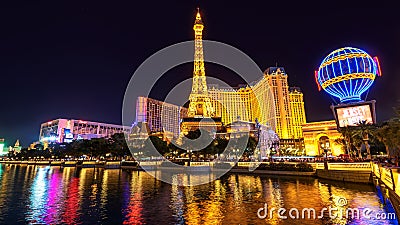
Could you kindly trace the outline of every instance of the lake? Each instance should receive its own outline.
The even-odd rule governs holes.
[[[210,183],[197,186],[186,186],[173,185],[160,181],[143,171],[116,169],[62,167],[54,166],[16,165],[0,164],[0,224],[171,224],[398,224],[396,219],[377,220],[375,215],[389,215],[394,212],[390,204],[384,204],[380,192],[370,185],[325,181],[309,177],[287,177],[260,175],[227,174]],[[371,211],[372,219],[361,216],[359,218],[333,217],[323,208],[341,210],[349,208],[357,208],[361,211],[367,209]],[[289,218],[296,213],[296,209],[301,215],[304,208],[313,208],[321,218]],[[191,179],[185,174],[180,174],[170,177],[176,185],[187,179]],[[276,211],[281,208],[286,210],[287,219],[281,219]],[[199,176],[208,176],[208,174],[199,174]],[[261,217],[265,214],[266,218]]]

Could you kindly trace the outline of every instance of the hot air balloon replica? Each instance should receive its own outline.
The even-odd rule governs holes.
[[[376,122],[375,111],[375,100],[367,101],[362,99],[362,95],[367,92],[377,77],[381,75],[381,71],[379,61],[377,57],[371,57],[366,51],[352,47],[344,47],[334,51],[324,58],[319,67],[318,71],[315,71],[315,79],[319,90],[323,90],[332,96],[338,98],[340,103],[332,106],[333,111],[339,127],[356,126],[361,123],[365,123],[372,124]]]

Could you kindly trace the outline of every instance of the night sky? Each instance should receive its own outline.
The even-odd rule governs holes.
[[[392,109],[400,98],[400,35],[399,14],[396,7],[381,2],[355,1],[348,2],[326,1],[313,2],[299,1],[294,5],[290,2],[280,1],[273,3],[269,1],[241,1],[237,3],[226,1],[196,1],[188,0],[115,2],[111,1],[17,1],[0,2],[0,73],[1,79],[0,138],[5,138],[9,146],[19,139],[22,145],[27,146],[38,139],[40,124],[56,118],[72,118],[120,124],[123,95],[133,72],[149,56],[159,50],[172,44],[193,39],[193,25],[196,7],[200,6],[205,26],[204,39],[220,41],[236,47],[250,56],[262,70],[277,63],[285,68],[289,76],[289,85],[300,87],[304,92],[307,121],[334,119],[329,107],[333,100],[324,92],[318,92],[314,79],[314,71],[326,55],[338,48],[348,46],[364,49],[372,56],[379,56],[383,73],[383,77],[377,78],[369,93],[368,99],[377,99],[377,121],[385,121],[394,114]],[[192,76],[192,65],[187,64],[170,71],[157,84],[151,96],[161,100],[175,83]],[[213,65],[206,65],[206,75],[220,78],[235,86],[242,82],[235,74]]]

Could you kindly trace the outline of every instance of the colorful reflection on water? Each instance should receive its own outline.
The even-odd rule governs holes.
[[[347,184],[323,181],[312,178],[301,178],[270,176],[256,176],[232,174],[227,175],[211,183],[199,186],[183,187],[178,185],[187,182],[191,178],[184,174],[171,175],[174,186],[164,183],[143,172],[127,170],[106,170],[98,168],[65,168],[45,166],[21,165],[0,165],[0,224],[9,224],[148,224],[397,224],[397,220],[368,220],[364,218],[357,219],[331,218],[325,212],[322,219],[286,220],[279,219],[276,213],[272,218],[261,219],[257,218],[257,211],[267,203],[269,208],[301,209],[306,208],[314,208],[317,212],[326,207],[347,207],[363,209],[370,208],[374,213],[381,212],[393,212],[393,207],[382,203],[382,196],[380,192],[376,193],[373,186],[354,184]],[[344,206],[339,206],[336,200],[340,198],[346,198],[348,204]]]

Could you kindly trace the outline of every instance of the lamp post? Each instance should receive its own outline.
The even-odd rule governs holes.
[[[328,150],[326,146],[325,147],[325,143],[321,144],[321,146],[325,154],[324,159],[324,169],[327,170],[328,170],[328,163],[327,156]]]
[[[237,148],[233,149],[234,155],[236,160],[238,160],[238,155],[237,154],[239,150],[240,149],[235,149]]]
[[[192,154],[192,150],[188,150],[189,156],[188,166],[190,166],[191,162]]]

